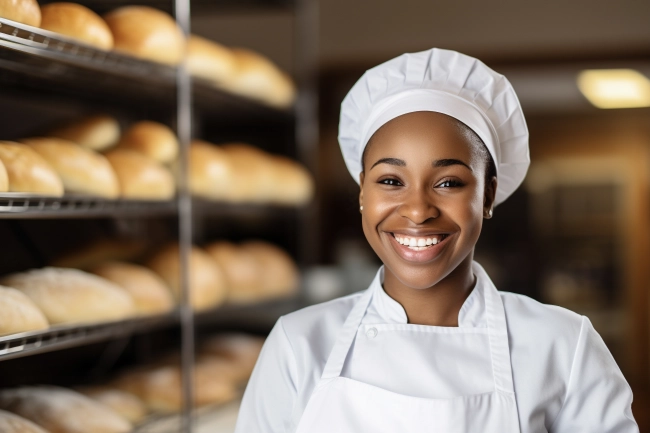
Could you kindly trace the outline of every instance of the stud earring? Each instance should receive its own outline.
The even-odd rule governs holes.
[[[489,218],[492,218],[493,214],[493,210],[491,209],[490,209],[486,212],[486,216],[489,220]]]
[[[364,211],[363,210],[363,206],[361,204],[360,208],[360,212]]]

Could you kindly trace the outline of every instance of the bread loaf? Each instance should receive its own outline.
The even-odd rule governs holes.
[[[136,424],[142,421],[147,415],[148,411],[146,406],[142,400],[134,394],[126,392],[122,390],[105,387],[88,388],[80,389],[79,392],[108,407],[116,413],[120,415],[130,422]]]
[[[9,185],[8,174],[2,159],[0,159],[0,193],[9,191]]]
[[[12,192],[31,193],[59,197],[63,195],[64,191],[63,182],[54,169],[45,159],[34,150],[25,144],[4,141],[0,141],[0,166],[4,165],[7,171],[9,183],[8,190]],[[0,169],[0,190],[2,190],[2,169]]]
[[[234,171],[227,153],[219,147],[203,141],[196,140],[191,143],[189,154],[189,184],[192,194],[201,197],[213,200],[227,200],[234,195],[236,195],[236,182],[234,182]]]
[[[128,261],[137,259],[145,253],[147,246],[145,242],[134,240],[106,239],[97,239],[91,243],[71,251],[59,257],[51,263],[52,266],[66,268],[76,268],[86,270],[103,263],[107,261]]]
[[[132,425],[125,419],[104,405],[71,390],[52,386],[35,386],[12,389],[7,389],[0,391],[0,408],[14,413],[39,425],[51,433],[126,433],[131,431]]]
[[[87,148],[98,151],[102,151],[116,144],[120,137],[120,126],[117,120],[111,116],[101,115],[95,115],[87,117],[51,131],[50,136],[68,140]]]
[[[170,128],[160,123],[151,121],[140,121],[128,128],[122,136],[119,141],[118,147],[130,149],[137,151],[161,163],[166,164],[170,163],[177,158],[179,148],[179,144],[176,136]]]
[[[221,357],[231,361],[238,368],[237,373],[239,380],[244,380],[250,377],[258,358],[264,343],[263,338],[241,333],[223,333],[211,337],[201,345],[201,354],[204,356],[209,355]]]
[[[121,262],[113,262],[106,262],[91,269],[91,272],[103,278],[112,282],[126,290],[133,298],[137,312],[142,315],[167,313],[174,308],[174,301],[171,292],[161,277],[149,269],[142,266]]]
[[[105,155],[117,176],[120,187],[120,197],[131,199],[154,200],[168,200],[175,196],[175,183],[172,175],[169,169],[147,156],[133,150],[127,149],[114,149]]]
[[[107,159],[102,155],[67,140],[55,138],[31,138],[20,141],[29,145],[51,165],[62,179],[66,192],[84,193],[107,198],[117,198],[119,194],[119,185],[116,175]]]
[[[18,290],[8,287],[0,286],[0,335],[5,335],[23,332],[47,329],[49,325],[47,320],[41,311],[31,300],[28,296]]]
[[[189,280],[190,302],[194,309],[203,310],[215,307],[221,304],[226,299],[226,283],[222,270],[206,252],[196,247],[192,247],[188,258],[189,262]],[[181,293],[180,253],[178,244],[172,244],[164,248],[149,261],[148,266],[160,275],[172,289],[176,299],[180,299]]]
[[[134,301],[125,290],[111,282],[97,276],[75,269],[53,268],[45,268],[9,275],[0,280],[1,284],[21,290],[39,307],[51,324],[85,323],[118,320],[133,316],[135,312]]]
[[[224,272],[226,278],[228,290],[228,302],[239,303],[253,302],[258,300],[262,297],[261,264],[255,254],[232,243],[225,241],[219,241],[206,246],[205,249],[217,263]]]
[[[246,250],[255,255],[260,264],[261,284],[260,290],[264,297],[272,298],[288,296],[296,293],[298,289],[299,279],[299,273],[296,265],[290,256],[280,248],[267,242],[257,241],[249,241],[240,245]]]
[[[258,148],[247,144],[239,143],[230,143],[222,146],[229,158],[233,171],[233,185],[229,199],[236,202],[267,203],[272,200],[275,190],[279,187],[275,184],[274,171],[272,164],[272,157],[267,153]]]
[[[185,39],[181,30],[171,16],[164,12],[147,6],[125,6],[114,10],[103,17],[113,33],[114,41],[114,49],[134,56],[170,65],[178,65],[182,60],[185,53]]]
[[[188,72],[196,77],[200,77],[218,85],[227,82],[232,79],[236,69],[235,58],[230,49],[217,43],[196,35],[191,35],[188,40],[187,45],[187,53],[185,61]]]
[[[28,420],[12,413],[0,410],[0,432],[5,433],[48,433],[39,426]]]
[[[36,27],[39,27],[41,22],[41,10],[36,0],[4,0],[0,2],[0,17]]]
[[[75,3],[61,2],[59,3],[50,3],[41,7],[41,28],[58,33],[92,46],[104,50],[110,50],[113,46],[113,36],[108,26],[102,18],[91,10],[86,7]]]
[[[273,194],[272,201],[280,204],[291,205],[303,205],[309,202],[313,198],[314,192],[314,183],[312,178],[308,171],[300,164],[288,158],[284,157],[275,156],[272,161],[274,172],[274,184],[276,188]]]

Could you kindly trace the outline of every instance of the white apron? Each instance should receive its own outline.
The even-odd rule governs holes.
[[[296,429],[296,433],[512,433],[520,433],[518,414],[513,384],[507,330],[503,304],[495,287],[491,284],[485,284],[483,291],[484,296],[492,372],[494,380],[494,391],[475,395],[466,395],[444,399],[430,399],[401,394],[341,376],[344,363],[372,297],[373,291],[368,289],[356,304],[347,318],[328,359],[320,380],[314,389]],[[441,332],[440,327],[427,327],[427,332]],[[463,333],[463,328],[459,328],[457,333]]]

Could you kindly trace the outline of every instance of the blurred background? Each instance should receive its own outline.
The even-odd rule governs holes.
[[[109,113],[123,126],[144,118],[169,125],[180,138],[182,163],[190,137],[216,143],[247,142],[271,155],[289,157],[312,173],[312,191],[291,201],[248,204],[214,195],[206,198],[190,186],[170,200],[172,210],[146,205],[135,212],[109,201],[91,217],[70,209],[65,213],[39,214],[35,206],[50,206],[50,201],[32,203],[22,218],[0,219],[0,275],[48,265],[63,257],[69,267],[84,268],[69,256],[102,237],[149,243],[135,254],[101,254],[146,265],[162,244],[179,240],[184,258],[183,242],[207,247],[218,240],[240,244],[247,239],[261,239],[283,249],[298,268],[300,282],[276,296],[260,297],[195,314],[194,321],[170,321],[160,329],[136,328],[94,344],[80,339],[75,350],[57,346],[44,355],[15,356],[18,338],[0,339],[0,388],[45,383],[72,387],[103,382],[128,366],[149,365],[163,348],[180,348],[193,335],[198,348],[204,336],[235,331],[264,337],[279,315],[303,306],[367,288],[380,263],[363,237],[358,210],[358,187],[346,170],[337,143],[339,109],[343,97],[365,70],[398,55],[436,47],[456,50],[478,58],[511,81],[520,99],[529,127],[532,165],[523,186],[486,223],[475,255],[500,290],[525,294],[546,303],[559,305],[588,316],[605,341],[634,391],[634,414],[643,432],[650,432],[650,100],[650,2],[637,0],[516,2],[512,0],[439,2],[419,0],[281,0],[263,1],[191,0],[190,32],[228,47],[244,47],[258,52],[294,79],[295,101],[266,99],[222,85],[200,87],[200,74],[188,103],[177,86],[149,74],[148,81],[56,58],[17,47],[5,36],[0,60],[2,140],[20,140],[91,113]],[[210,431],[231,431],[237,407],[236,398],[210,425]],[[128,2],[86,1],[81,3],[101,15]],[[144,1],[133,2],[180,14],[169,2]],[[9,194],[0,197],[0,209],[17,205]],[[184,197],[194,196],[185,212]]]

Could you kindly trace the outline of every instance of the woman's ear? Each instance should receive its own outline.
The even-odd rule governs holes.
[[[484,198],[484,204],[483,208],[484,214],[484,218],[489,220],[492,216],[497,187],[497,178],[494,176],[487,181],[485,185]]]

